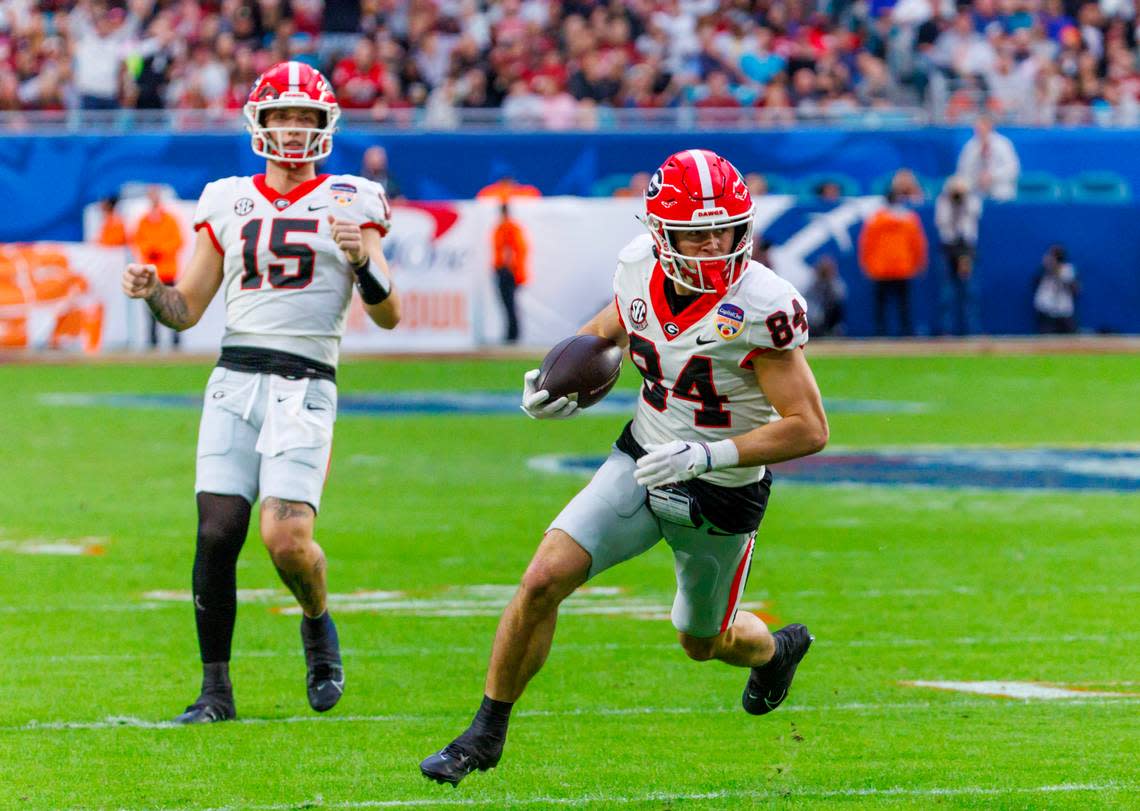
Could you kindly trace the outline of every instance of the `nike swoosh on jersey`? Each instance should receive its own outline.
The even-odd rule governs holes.
[[[328,207],[327,205],[315,206],[309,205],[308,208],[309,211],[315,211],[323,209]]]
[[[702,337],[697,337],[695,342],[699,345],[707,345],[715,343],[715,339],[702,340]]]

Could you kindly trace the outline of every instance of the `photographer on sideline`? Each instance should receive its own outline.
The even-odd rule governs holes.
[[[1072,334],[1076,332],[1075,302],[1079,289],[1075,268],[1068,260],[1066,249],[1061,245],[1057,244],[1050,247],[1042,259],[1042,266],[1037,276],[1034,297],[1034,306],[1038,320],[1038,333],[1043,334]]]

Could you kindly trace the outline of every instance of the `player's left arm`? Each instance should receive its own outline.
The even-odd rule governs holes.
[[[392,329],[399,323],[400,317],[399,297],[392,283],[390,270],[383,254],[380,233],[376,228],[361,228],[359,223],[335,219],[330,213],[329,218],[333,239],[344,254],[356,279],[356,285],[363,301],[365,310],[373,322],[385,329]]]
[[[736,467],[751,467],[783,461],[819,452],[827,443],[829,430],[818,387],[800,347],[788,350],[768,350],[753,357],[752,362],[757,384],[782,418],[737,436],[711,443],[677,440],[668,443],[646,446],[647,453],[636,461],[635,481],[650,488],[694,478],[708,471]]]
[[[747,467],[779,462],[816,453],[824,448],[829,438],[829,428],[819,389],[802,348],[787,350],[771,350],[757,354],[752,361],[757,383],[767,399],[782,418],[732,438],[739,457],[737,465]]]

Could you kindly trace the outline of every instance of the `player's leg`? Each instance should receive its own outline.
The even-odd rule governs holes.
[[[320,712],[330,710],[339,700],[344,690],[344,673],[336,627],[327,609],[326,559],[323,550],[313,537],[316,514],[312,506],[307,503],[270,496],[262,500],[260,515],[262,538],[280,578],[293,594],[302,610],[301,636],[306,662],[306,688],[310,707]]]
[[[307,666],[306,687],[310,706],[321,713],[334,707],[344,692],[344,672],[337,629],[327,609],[326,556],[313,535],[330,454],[336,397],[335,385],[326,380],[311,380],[296,395],[270,388],[266,401],[268,410],[277,407],[279,397],[297,396],[303,399],[293,410],[266,414],[262,439],[260,528],[262,538],[282,582],[290,589],[302,609],[301,636]]]
[[[545,661],[551,646],[560,603],[590,577],[653,546],[660,539],[660,527],[645,506],[645,490],[633,481],[634,460],[615,450],[589,483],[563,510],[547,531],[497,629],[482,703],[469,728],[449,745],[421,762],[421,772],[430,779],[455,785],[472,771],[492,768],[500,761],[512,707]]]
[[[254,376],[215,368],[207,385],[199,434],[196,476],[198,524],[192,583],[196,626],[203,671],[201,696],[176,721],[183,724],[226,720],[236,715],[229,673],[233,629],[236,615],[236,563],[247,534],[252,501],[256,500],[259,459],[254,448],[258,433],[242,416],[241,394],[251,383]]]
[[[749,612],[739,612],[738,608],[747,582],[754,546],[754,533],[726,536],[715,529],[710,537],[707,528],[684,528],[665,525],[665,535],[674,551],[678,589],[672,612],[672,620],[679,633],[679,641],[689,657],[699,661],[716,659],[731,665],[751,668],[749,680],[742,697],[744,708],[752,714],[766,714],[783,702],[800,661],[806,653],[813,639],[804,625],[792,624],[772,633],[760,618]]]

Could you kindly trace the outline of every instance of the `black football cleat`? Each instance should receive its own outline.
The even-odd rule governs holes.
[[[325,621],[319,630],[314,631],[309,623],[302,619],[301,633],[307,668],[306,686],[309,704],[316,712],[324,712],[333,708],[339,701],[343,693],[345,679],[336,627],[326,612]]]
[[[236,718],[236,711],[232,696],[203,694],[195,703],[190,706],[181,714],[174,719],[175,724],[188,724],[211,723],[229,720]]]
[[[463,778],[476,770],[486,771],[495,767],[501,758],[503,743],[478,742],[467,738],[466,733],[441,750],[422,761],[420,765],[421,773],[427,778],[441,784],[448,783],[456,787]]]
[[[777,708],[785,699],[798,665],[807,652],[814,638],[803,624],[792,624],[780,629],[773,634],[776,639],[776,653],[769,662],[753,668],[742,696],[742,703],[744,710],[753,715],[766,714]]]

